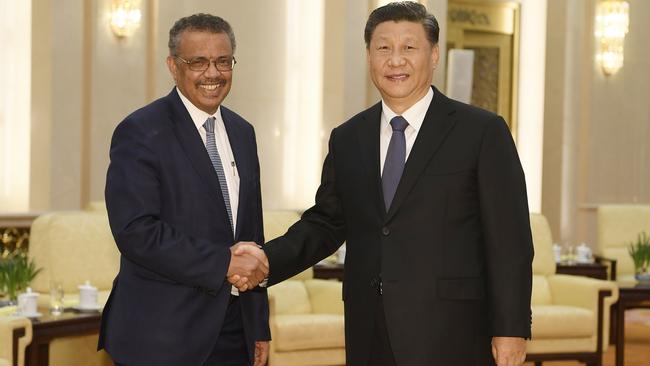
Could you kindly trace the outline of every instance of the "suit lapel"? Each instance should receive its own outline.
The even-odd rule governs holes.
[[[385,213],[383,201],[383,194],[381,189],[380,158],[379,160],[380,150],[380,132],[381,110],[381,102],[376,104],[367,110],[361,115],[362,119],[357,126],[357,131],[359,146],[368,177],[368,187],[373,201],[377,203],[377,207],[382,212],[382,218]]]
[[[412,149],[407,160],[403,173],[394,198],[386,217],[387,221],[391,219],[399,209],[404,200],[415,184],[418,178],[441,145],[444,140],[456,122],[450,116],[454,111],[447,97],[434,88],[434,96]]]
[[[252,169],[249,165],[250,159],[248,152],[244,147],[246,146],[245,136],[239,125],[231,117],[229,110],[221,105],[221,114],[224,122],[230,146],[234,156],[236,169],[240,179],[238,203],[237,215],[238,219],[244,217],[247,213],[242,212],[243,207],[248,207],[246,201],[249,197],[248,187],[249,175]],[[239,237],[242,225],[236,225],[235,239]]]
[[[225,205],[219,184],[218,178],[212,164],[202,139],[197,130],[195,125],[177,93],[176,88],[167,96],[170,102],[172,113],[171,119],[173,123],[175,133],[193,168],[209,187],[208,191],[213,193],[209,196],[214,197],[216,204],[222,206],[225,213]]]

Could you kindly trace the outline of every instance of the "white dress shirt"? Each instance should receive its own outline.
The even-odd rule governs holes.
[[[220,105],[214,115],[210,115],[192,104],[177,88],[177,91],[183,103],[190,115],[205,145],[207,137],[207,132],[203,125],[209,117],[215,117],[215,137],[217,148],[223,167],[227,185],[230,204],[232,211],[233,236],[236,231],[240,178],[237,171],[234,157],[225,127],[221,114]]]
[[[189,113],[205,145],[207,140],[207,132],[203,125],[209,117],[215,117],[215,126],[214,130],[217,148],[223,167],[227,185],[230,204],[232,212],[232,225],[233,235],[235,235],[236,230],[238,203],[240,183],[240,178],[237,171],[234,157],[225,127],[221,114],[220,105],[214,115],[210,115],[192,104],[182,93],[178,88],[176,88],[181,100]],[[238,289],[233,285],[231,288],[231,294],[237,296],[239,295]]]
[[[401,116],[409,123],[405,130],[406,148],[405,162],[407,161],[410,153],[422,124],[433,97],[433,91],[431,87],[425,96],[404,112]],[[393,131],[390,122],[392,118],[398,115],[390,109],[386,103],[382,100],[382,110],[380,132],[380,174],[383,175],[383,170],[388,148]]]

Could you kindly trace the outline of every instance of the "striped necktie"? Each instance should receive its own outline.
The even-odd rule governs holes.
[[[214,169],[218,177],[220,188],[223,196],[226,209],[232,229],[233,225],[233,220],[226,178],[221,159],[217,148],[215,136],[215,117],[209,117],[202,126],[206,129],[206,148]]]

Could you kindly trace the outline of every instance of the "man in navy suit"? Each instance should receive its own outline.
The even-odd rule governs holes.
[[[144,365],[170,366],[215,365],[224,366],[265,365],[270,335],[268,323],[268,300],[266,290],[259,287],[240,294],[226,278],[244,276],[256,285],[269,271],[253,256],[231,256],[235,242],[242,241],[264,243],[262,217],[259,164],[253,127],[241,117],[221,104],[231,88],[236,43],[232,29],[224,19],[206,14],[197,14],[178,20],[170,30],[168,66],[177,86],[167,95],[134,112],[117,126],[112,139],[105,194],[111,229],[121,255],[121,265],[103,314],[99,348],[105,348],[116,364],[129,366]]]
[[[256,246],[242,246],[236,253],[254,253],[270,265],[269,284],[277,283],[312,265],[333,252],[345,240],[347,244],[344,282],[346,359],[348,366],[456,366],[521,365],[525,358],[526,338],[530,336],[530,307],[533,251],[524,176],[510,132],[502,118],[490,112],[449,99],[430,84],[439,58],[437,21],[420,3],[407,1],[390,3],[373,11],[366,22],[365,37],[370,75],[382,98],[380,102],[332,130],[315,203],[286,234],[264,245],[263,252]],[[241,278],[241,289],[249,287]]]

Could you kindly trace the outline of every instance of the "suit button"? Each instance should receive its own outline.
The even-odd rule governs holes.
[[[382,233],[384,236],[388,236],[390,233],[390,229],[387,227],[383,227],[382,229]]]

